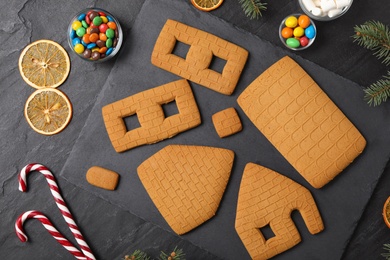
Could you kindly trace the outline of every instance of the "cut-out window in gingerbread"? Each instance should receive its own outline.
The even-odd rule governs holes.
[[[321,232],[324,228],[323,223],[315,202],[309,190],[292,180],[269,169],[253,163],[248,163],[245,167],[239,190],[235,228],[252,259],[268,259],[293,247],[301,241],[300,235],[291,217],[291,213],[296,210],[300,213],[310,233],[315,234]],[[268,225],[271,229],[275,236],[266,236],[261,232],[263,228],[267,228]]]
[[[228,95],[232,94],[236,86],[247,59],[248,53],[245,49],[209,33],[200,30],[172,20],[167,20],[159,35],[152,53],[151,60],[152,64],[184,78],[206,87],[223,94]],[[174,50],[179,41],[190,46],[185,58],[175,55]],[[222,72],[218,72],[210,68],[214,56],[225,61]]]
[[[141,145],[155,143],[192,128],[200,124],[201,120],[198,108],[190,86],[186,80],[184,79],[173,82],[141,92],[110,104],[103,107],[102,112],[104,121],[109,137],[114,148],[118,152],[122,152]],[[177,106],[178,113],[169,114],[167,117],[162,106],[167,103],[171,103]],[[137,115],[140,127],[129,129],[131,126],[125,122],[126,118]]]

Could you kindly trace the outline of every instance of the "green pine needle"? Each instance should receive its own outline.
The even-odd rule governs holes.
[[[266,3],[262,3],[261,0],[238,0],[242,7],[246,16],[247,16],[251,19],[257,19],[262,16],[262,13],[261,12],[267,10]]]
[[[390,260],[390,244],[384,244],[383,250],[384,248],[387,252],[388,250],[388,253],[382,253],[381,255],[387,259],[385,260]]]
[[[149,258],[146,253],[142,251],[138,250],[135,250],[132,255],[127,255],[125,256],[125,260],[150,260],[150,256]]]
[[[185,255],[182,249],[178,249],[176,246],[172,252],[173,253],[167,254],[165,252],[161,252],[160,256],[160,260],[185,260]]]
[[[354,27],[355,33],[353,37],[356,42],[361,46],[373,51],[375,56],[379,59],[383,59],[383,63],[390,66],[390,32],[389,27],[380,22],[376,21],[367,21],[362,25]]]
[[[386,76],[383,76],[383,79],[378,80],[376,83],[371,84],[368,88],[364,89],[365,95],[365,100],[366,98],[368,104],[371,106],[371,105],[376,106],[380,105],[382,102],[386,102],[387,100],[390,96],[390,71],[388,71]]]

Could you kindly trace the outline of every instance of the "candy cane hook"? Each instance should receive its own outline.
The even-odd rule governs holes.
[[[96,260],[91,250],[86,242],[73,218],[73,217],[60,193],[59,189],[54,176],[47,167],[37,163],[33,163],[25,166],[21,171],[18,178],[19,180],[19,189],[24,193],[27,189],[27,184],[26,180],[27,174],[34,171],[38,171],[44,175],[48,183],[50,190],[55,201],[61,213],[69,227],[81,249],[81,250],[88,259]]]
[[[52,236],[54,238],[66,249],[78,259],[83,260],[87,259],[83,253],[79,250],[60,233],[46,216],[40,212],[35,210],[31,210],[33,211],[28,211],[20,215],[17,220],[15,224],[15,230],[18,237],[22,242],[27,242],[28,238],[24,230],[23,225],[26,220],[32,218],[38,219]]]

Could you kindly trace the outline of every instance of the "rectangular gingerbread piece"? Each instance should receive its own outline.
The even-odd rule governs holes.
[[[358,130],[315,82],[295,61],[288,57],[284,57],[270,67],[251,83],[243,92],[237,100],[242,109],[254,124],[300,174],[315,188],[321,188],[335,177],[353,161],[365,149],[366,141]]]
[[[232,95],[246,62],[248,55],[248,51],[239,46],[225,40],[207,32],[194,28],[176,21],[168,19],[161,31],[152,53],[151,60],[152,64],[186,79],[213,90],[226,95]],[[174,54],[174,49],[178,41],[190,46],[185,59],[179,56]],[[226,61],[226,63],[221,73],[209,68],[214,56]]]
[[[102,113],[107,132],[114,149],[118,152],[122,152],[142,145],[155,143],[174,136],[182,132],[197,126],[201,123],[200,115],[193,93],[186,79],[182,79],[150,89],[149,89],[107,105],[102,108]],[[179,113],[166,117],[162,105],[175,101]],[[125,123],[125,117],[136,116],[140,126],[135,128],[128,129]]]

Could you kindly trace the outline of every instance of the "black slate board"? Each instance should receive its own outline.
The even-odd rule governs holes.
[[[276,61],[286,55],[286,51],[237,28],[209,14],[198,11],[187,2],[167,0],[155,1],[147,0],[139,14],[133,28],[125,40],[115,65],[106,82],[60,175],[72,183],[132,213],[165,229],[170,229],[151,201],[139,180],[136,171],[138,165],[168,144],[182,144],[205,145],[232,149],[236,154],[231,178],[216,216],[201,226],[182,237],[224,259],[245,259],[249,257],[234,229],[234,222],[238,190],[245,163],[254,162],[270,168],[300,183],[311,190],[324,220],[325,229],[322,233],[313,236],[309,234],[299,214],[293,214],[302,237],[302,242],[292,249],[274,258],[277,259],[340,259],[345,248],[383,170],[388,158],[388,152],[384,153],[390,142],[385,121],[388,111],[384,109],[369,109],[363,99],[360,86],[295,55],[289,55],[305,69],[364,135],[367,141],[367,146],[363,154],[338,177],[320,190],[313,189],[276,150],[268,141],[249,121],[236,102],[237,97],[255,78]],[[200,110],[203,123],[196,128],[156,144],[139,147],[120,154],[116,153],[110,143],[104,125],[100,109],[107,104],[148,89],[179,79],[179,77],[153,66],[150,62],[150,56],[159,32],[167,19],[172,19],[206,31],[241,46],[249,51],[249,58],[233,96],[222,95],[190,82]],[[227,107],[236,107],[243,123],[243,132],[221,140],[215,132],[211,120],[211,115]],[[118,172],[121,176],[120,183],[116,191],[106,191],[93,187],[86,182],[85,173],[92,165],[98,165]]]

